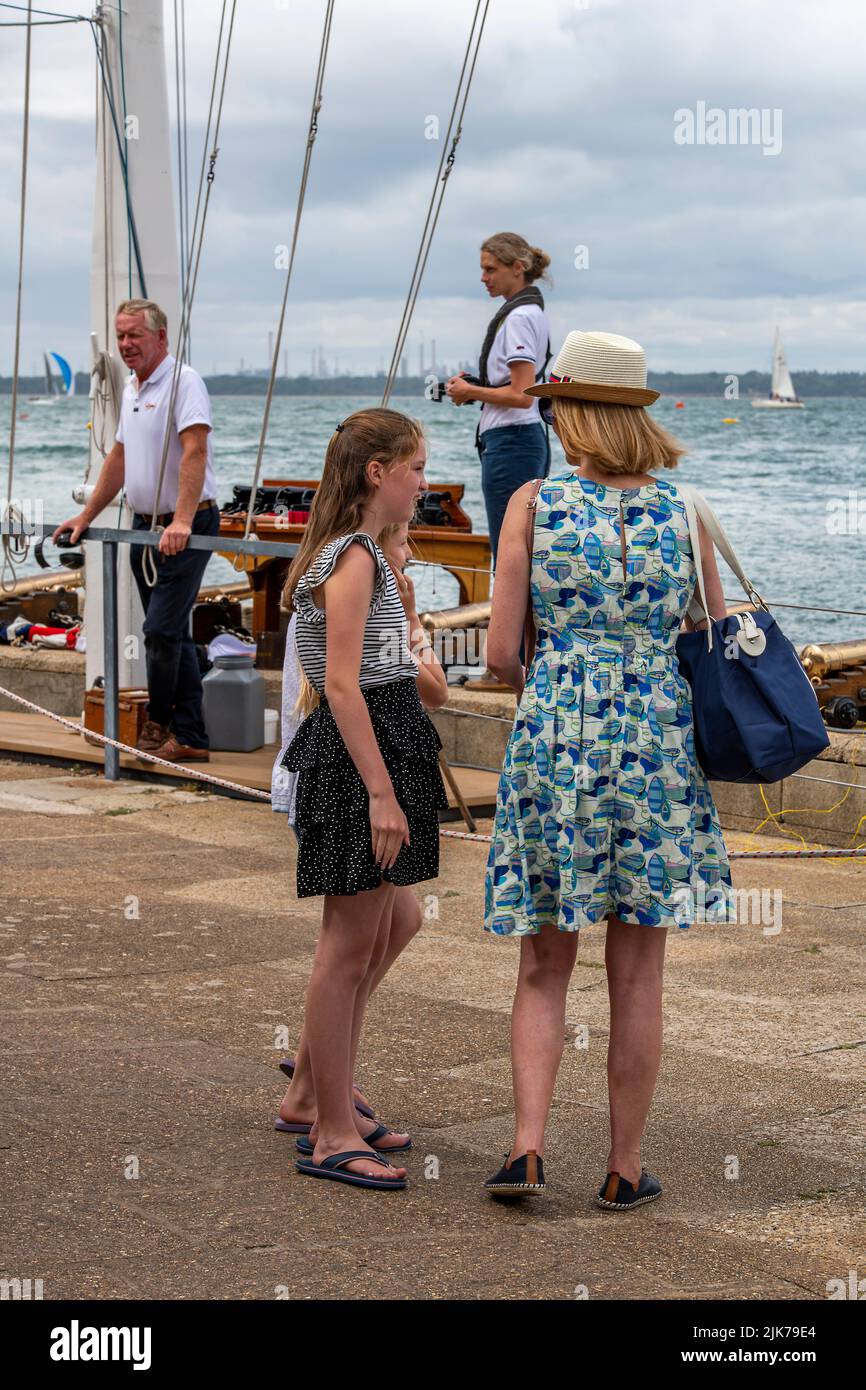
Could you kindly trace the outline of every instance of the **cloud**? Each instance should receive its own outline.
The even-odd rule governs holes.
[[[475,356],[492,305],[478,283],[478,245],[492,231],[517,230],[551,254],[553,283],[546,292],[556,335],[578,325],[611,328],[640,338],[658,368],[742,370],[765,364],[774,321],[782,321],[792,367],[861,367],[865,297],[860,249],[866,240],[866,201],[862,189],[862,57],[866,17],[860,0],[841,0],[823,9],[800,0],[705,0],[700,4],[537,1],[530,11],[510,0],[492,0],[460,143],[409,341],[413,367],[419,335],[436,337],[439,356],[454,362]],[[424,136],[430,114],[446,126],[473,7],[457,0],[426,6],[379,1],[337,7],[284,341],[291,371],[306,370],[314,345],[364,371],[390,356],[442,146]],[[196,365],[231,370],[241,359],[263,365],[283,291],[274,248],[290,241],[324,6],[264,4],[238,8],[217,167],[194,315],[193,344],[219,343]],[[39,357],[48,331],[79,369],[87,363],[90,238],[93,184],[93,44],[85,24],[39,29],[34,34],[23,362]],[[0,284],[0,371],[11,371],[20,158],[23,31],[9,29],[0,51],[0,249],[7,271]],[[674,112],[701,101],[723,108],[752,107],[782,110],[783,149],[769,158],[756,145],[681,146],[674,143]],[[190,169],[198,174],[219,14],[215,0],[186,0]],[[170,102],[175,101],[171,7],[166,7]],[[574,268],[575,246],[589,247],[589,270]]]

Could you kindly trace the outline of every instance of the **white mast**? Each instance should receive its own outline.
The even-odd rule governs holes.
[[[104,389],[94,401],[87,491],[76,489],[76,500],[83,501],[98,477],[103,455],[114,445],[120,392],[128,373],[117,351],[113,319],[117,304],[128,298],[146,297],[157,301],[168,315],[170,350],[177,346],[180,322],[180,290],[163,29],[163,0],[137,0],[122,8],[97,2],[94,17],[100,21],[105,72],[113,102],[109,102],[97,59],[96,173],[91,260],[91,339],[94,361],[104,379]],[[118,550],[118,674],[120,687],[146,685],[146,674],[141,605],[129,564],[129,546]],[[85,544],[87,689],[103,674],[102,546]],[[132,510],[118,498],[92,523],[97,527],[132,529]],[[120,149],[127,163],[129,211]]]

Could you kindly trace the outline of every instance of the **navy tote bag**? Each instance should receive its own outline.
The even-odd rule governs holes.
[[[697,574],[696,591],[686,612],[696,622],[708,616],[697,521],[699,514],[714,542],[740,581],[748,598],[758,611],[710,620],[706,631],[681,632],[675,642],[680,670],[692,688],[696,754],[701,767],[709,779],[728,782],[773,783],[799,770],[831,743],[814,689],[791,642],[784,635],[758,592],[746,577],[728,539],[705,497],[689,485],[677,484],[685,504]]]

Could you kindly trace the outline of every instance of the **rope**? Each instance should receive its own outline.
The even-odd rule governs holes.
[[[240,792],[247,796],[271,801],[270,794],[224,779],[183,766],[182,771],[186,775]],[[145,760],[172,769],[176,774],[180,770],[179,765],[142,751],[93,731],[87,730],[88,737],[94,738],[104,745],[111,746]],[[46,716],[79,734],[85,732],[81,724],[43,708],[19,695],[0,686],[0,694],[38,713]]]
[[[91,434],[96,450],[104,461],[109,451],[102,431],[108,418],[112,418],[116,421],[119,417],[122,395],[118,392],[116,378],[112,368],[110,356],[107,352],[101,350],[91,372]],[[88,481],[92,465],[89,455],[84,480],[85,486]],[[95,425],[98,419],[100,427],[98,431]]]
[[[284,286],[280,315],[276,335],[261,430],[244,530],[244,541],[249,538],[253,517],[253,509],[264,452],[290,285],[314,144],[318,131],[318,114],[322,104],[322,91],[330,37],[334,0],[327,0],[320,50],[309,124],[306,149],[295,215],[291,248]]]
[[[475,32],[482,0],[477,1],[438,167],[420,243],[381,401],[382,408],[388,405],[407,337],[427,260],[444,198],[448,178],[454,165],[457,147],[462,133],[462,126],[490,0],[484,0],[484,9],[477,36]],[[471,52],[472,57],[456,130],[452,138],[455,116]],[[476,45],[472,53],[473,37]]]
[[[25,8],[29,16],[27,21],[18,22],[14,25],[10,24],[4,27],[24,27],[25,23],[30,28],[30,14],[34,14],[59,16],[64,22],[90,22],[90,17],[82,15],[72,15],[40,9],[34,10],[29,2],[26,7],[19,4],[0,2],[0,7],[24,12]]]
[[[781,834],[792,836],[799,840],[802,846],[806,846],[806,840],[799,832],[784,824],[784,817],[805,808],[787,807],[777,812],[773,812],[768,804],[763,786],[760,786],[760,794],[767,814],[751,833],[754,837],[769,821]],[[812,813],[829,815],[836,811],[847,799],[851,789],[860,785],[855,783],[839,783],[847,787],[845,795],[841,797],[830,808],[808,808]],[[866,815],[860,817],[851,838],[855,840],[866,817]]]
[[[800,858],[842,858],[866,856],[866,847],[854,849],[781,850],[767,851],[728,851],[728,859]],[[444,830],[440,828],[440,837],[489,843],[492,837],[485,834]]]
[[[824,606],[787,603],[769,599],[765,600],[768,607],[851,616],[866,617],[866,610],[850,610]],[[440,561],[429,561],[413,557],[409,564],[437,568],[446,568],[450,571],[457,571],[466,573],[491,575],[490,568],[475,566],[463,566],[449,563],[445,565]],[[744,601],[742,595],[735,597],[724,596],[723,600],[728,607],[738,605]]]
[[[272,796],[266,792],[165,760],[88,729],[87,735],[104,745],[114,747],[135,757],[168,768],[177,775],[182,771],[184,775],[238,792],[244,796],[270,802]],[[734,851],[728,853],[728,859],[799,858],[848,858],[866,856],[866,847],[850,849],[825,849]],[[0,694],[37,713],[47,717],[79,734],[84,732],[82,724],[48,710],[1,686]],[[486,834],[445,830],[440,827],[439,837],[487,843],[493,838]]]
[[[12,507],[12,492],[14,464],[15,433],[20,357],[21,313],[23,286],[23,270],[27,174],[29,147],[29,123],[32,27],[32,3],[28,3],[28,13],[25,60],[25,74],[19,227],[19,242],[15,340],[10,425],[10,436],[5,515],[18,527],[22,520],[18,509]],[[11,592],[15,582],[15,561],[24,564],[29,551],[29,541],[21,525],[19,537],[3,536],[3,562],[0,568],[0,592]]]
[[[189,258],[186,268],[182,313],[168,406],[160,467],[155,489],[152,513],[155,519],[159,511],[158,502],[164,476],[173,425],[177,389],[189,331],[191,311],[196,287],[208,209],[219,149],[218,142],[237,0],[233,0],[223,63],[216,118],[213,122],[214,100],[220,73],[220,62],[227,0],[222,0],[221,17],[208,115]],[[152,588],[157,580],[156,559],[148,546],[142,558],[142,568],[145,581]],[[214,125],[213,146],[207,157],[212,121]],[[207,190],[202,207],[202,190],[206,180]],[[153,530],[158,532],[165,529],[154,525]],[[209,159],[209,168],[205,177],[205,166]],[[194,269],[192,263],[193,253],[195,258]]]

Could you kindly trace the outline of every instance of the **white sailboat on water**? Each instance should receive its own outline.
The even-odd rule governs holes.
[[[768,398],[751,400],[754,408],[804,408],[804,403],[797,397],[785,356],[778,327],[777,326],[774,340],[771,390]]]
[[[52,405],[65,398],[75,394],[74,376],[68,362],[59,354],[55,352],[50,353],[60,367],[63,378],[63,388],[58,387],[48,354],[43,352],[45,368],[46,392],[43,396],[29,396],[27,401],[31,404],[42,405]]]

